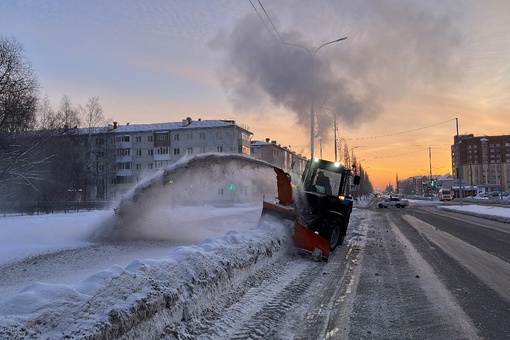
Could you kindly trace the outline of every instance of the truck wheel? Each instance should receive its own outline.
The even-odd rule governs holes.
[[[337,223],[332,229],[330,233],[329,239],[330,241],[330,251],[334,251],[335,250],[337,246],[341,245],[343,242],[344,236],[341,236],[340,234],[341,232],[340,227]]]
[[[341,227],[344,223],[342,218],[339,215],[337,218],[329,219],[327,223],[324,224],[324,228],[320,231],[319,230],[319,235],[330,241],[330,251],[334,251],[337,247],[343,243],[345,237],[342,233]]]

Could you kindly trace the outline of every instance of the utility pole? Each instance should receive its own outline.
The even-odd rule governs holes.
[[[463,203],[463,195],[461,179],[460,174],[460,159],[461,161],[460,152],[460,142],[461,144],[459,133],[458,122],[458,118],[454,118],[456,119],[456,132],[457,140],[455,144],[456,144],[456,171],[458,180],[459,188],[460,204],[462,207]]]
[[[432,172],[431,157],[431,147],[429,147],[429,180],[432,181]]]

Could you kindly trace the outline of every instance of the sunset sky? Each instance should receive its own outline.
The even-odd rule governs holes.
[[[510,134],[510,0],[433,0],[429,1],[391,0],[364,1],[256,0],[179,0],[44,0],[0,0],[0,35],[15,38],[21,43],[42,86],[40,95],[48,95],[53,107],[57,108],[63,95],[67,95],[75,106],[84,105],[89,97],[98,96],[106,117],[120,123],[149,123],[179,121],[188,116],[194,119],[235,119],[249,126],[256,140],[269,138],[306,156],[310,157],[310,135],[311,73],[313,63],[313,87],[317,118],[315,156],[334,159],[333,114],[337,115],[341,145],[346,143],[367,172],[376,188],[383,188],[390,183],[395,186],[395,179],[418,175],[451,173],[450,149],[459,121],[459,134],[491,135]],[[311,55],[322,44],[343,37],[348,39],[321,47],[312,61]]]

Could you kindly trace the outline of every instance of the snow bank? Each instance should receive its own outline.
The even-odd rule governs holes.
[[[448,211],[453,212],[474,216],[497,221],[506,223],[510,223],[510,208],[503,207],[489,206],[465,205],[462,206],[459,205],[455,206],[437,206],[437,208]]]
[[[155,337],[172,331],[170,325],[201,312],[218,302],[219,297],[230,291],[249,286],[248,281],[271,263],[281,260],[288,252],[290,234],[283,226],[272,221],[268,223],[262,222],[259,229],[244,233],[230,232],[221,237],[207,239],[199,245],[180,247],[168,256],[157,260],[136,260],[126,267],[114,266],[98,273],[75,285],[35,283],[27,287],[16,296],[0,301],[0,338],[18,339],[53,338],[81,338],[96,339],[143,336]]]

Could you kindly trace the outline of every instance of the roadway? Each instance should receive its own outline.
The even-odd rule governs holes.
[[[413,205],[404,209],[381,209],[373,207],[368,208],[384,217],[399,230],[433,269],[438,278],[453,295],[462,309],[473,322],[482,338],[493,339],[510,339],[510,327],[508,323],[510,316],[510,224],[440,210],[432,206]]]

